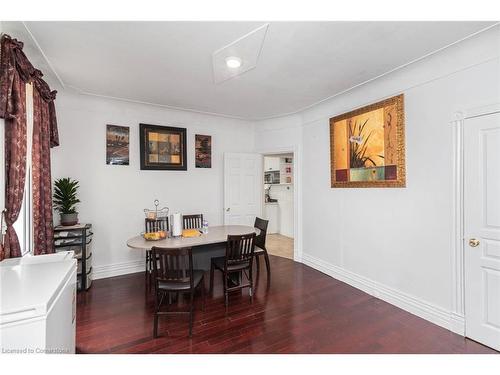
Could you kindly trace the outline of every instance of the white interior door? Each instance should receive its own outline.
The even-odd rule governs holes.
[[[255,217],[261,215],[262,203],[263,180],[262,163],[262,156],[258,154],[240,153],[224,153],[224,224],[229,225],[236,224],[253,226]]]
[[[466,336],[500,351],[500,114],[492,114],[466,120],[464,127],[464,199],[465,297],[466,327]]]

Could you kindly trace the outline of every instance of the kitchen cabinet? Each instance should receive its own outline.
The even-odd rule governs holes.
[[[265,157],[264,160],[264,171],[280,171],[280,157]]]

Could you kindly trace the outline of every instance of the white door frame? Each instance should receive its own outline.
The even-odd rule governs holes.
[[[463,336],[465,335],[465,287],[464,234],[464,159],[463,134],[467,119],[498,113],[500,113],[500,102],[492,105],[470,109],[466,111],[457,112],[451,122],[453,129],[453,173],[454,177],[453,192],[453,220],[452,247],[451,262],[452,278],[451,282],[452,288],[452,304],[450,318],[450,330]]]
[[[298,145],[292,145],[294,146],[278,147],[265,150],[260,149],[256,152],[262,155],[262,156],[267,155],[293,153],[293,173],[294,205],[294,218],[293,222],[294,234],[294,261],[298,262],[302,262],[302,210],[301,187],[301,162],[302,164],[300,149]],[[262,184],[264,184],[264,176],[262,176]],[[262,198],[262,206],[264,202]]]

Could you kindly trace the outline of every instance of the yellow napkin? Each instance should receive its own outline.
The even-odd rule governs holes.
[[[196,229],[184,229],[182,232],[182,237],[190,238],[191,237],[197,237],[201,235],[200,231]]]

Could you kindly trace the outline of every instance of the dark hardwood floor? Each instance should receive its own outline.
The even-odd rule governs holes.
[[[79,294],[77,310],[77,353],[496,353],[495,351],[428,322],[308,267],[285,258],[271,256],[272,278],[271,286],[267,289],[265,267],[261,267],[261,272],[253,305],[249,303],[248,290],[230,297],[229,314],[225,315],[220,274],[216,274],[216,284],[213,298],[207,295],[205,312],[201,311],[200,298],[197,299],[193,337],[188,339],[188,321],[186,316],[160,318],[160,338],[152,338],[153,310],[152,293],[147,294],[143,273],[133,274],[95,281],[88,292]],[[208,291],[208,277],[206,283]]]

